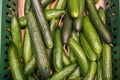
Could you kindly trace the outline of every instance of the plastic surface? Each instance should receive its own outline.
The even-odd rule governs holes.
[[[6,30],[6,29],[10,27],[10,17],[14,11],[15,12],[17,9],[17,1],[19,0],[0,0],[0,80],[10,80],[11,78],[11,77],[8,61],[7,54],[8,56],[8,48],[10,41],[9,41],[7,36],[11,35],[10,34],[10,32]],[[113,37],[113,45],[112,49],[113,71],[113,80],[120,80],[120,75],[119,77],[120,73],[120,20],[119,22],[120,16],[120,12],[119,14],[120,8],[119,10],[120,5],[120,1],[118,0],[105,0],[106,9],[107,21],[107,26],[110,30]]]

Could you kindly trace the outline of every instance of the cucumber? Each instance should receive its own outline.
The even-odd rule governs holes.
[[[23,59],[25,64],[31,59],[32,53],[32,48],[30,36],[28,27],[25,28],[25,33],[23,47]]]
[[[34,70],[35,70],[36,66],[35,54],[34,53],[30,60],[26,63],[24,70],[24,73],[27,75],[31,74]]]
[[[107,30],[107,26],[106,28],[105,25],[101,20],[98,14],[95,6],[93,2],[93,0],[86,0],[86,3],[88,11],[89,12],[91,21],[95,28],[99,34],[103,39],[106,43],[111,43],[112,42],[112,38],[110,33],[108,29]]]
[[[110,45],[105,43],[106,42],[103,42],[103,46],[102,59],[101,58],[102,61],[101,62],[102,68],[103,80],[112,80],[112,54]]]
[[[65,14],[65,11],[64,10],[56,9],[47,9],[45,10],[44,10],[47,20],[52,20],[50,19],[58,18],[63,14]]]
[[[67,77],[73,72],[77,65],[78,64],[71,64],[67,66],[63,69],[63,70],[58,73],[53,74],[53,76],[47,80],[62,80],[66,77]]]
[[[31,11],[29,11],[26,16],[28,25],[28,28],[30,32],[31,40],[33,46],[33,50],[35,55],[35,58],[37,62],[36,63],[38,68],[40,72],[40,76],[41,80],[45,80],[49,77],[50,73],[50,64],[47,53],[45,47],[41,34],[39,27],[35,18],[35,16],[33,12]]]
[[[64,10],[66,6],[67,2],[67,0],[58,0],[55,6],[55,9],[59,9]]]
[[[66,66],[70,64],[71,64],[70,60],[66,53],[65,52],[64,50],[63,52],[63,60],[64,66]]]
[[[57,28],[55,34],[56,34],[54,40],[53,54],[53,64],[56,72],[60,72],[63,68],[63,50],[62,46],[61,35],[60,28]]]
[[[102,77],[103,77],[102,74],[102,70],[101,61],[98,61],[97,64],[98,65],[97,68],[97,80],[103,80]]]
[[[93,0],[93,3],[97,4],[99,0]]]
[[[96,54],[100,54],[102,50],[102,46],[99,36],[96,31],[91,22],[88,16],[85,16],[83,22],[83,29],[82,27],[83,34],[90,45],[92,49]]]
[[[38,24],[42,34],[42,36],[46,46],[48,47],[46,48],[52,48],[53,47],[53,43],[52,36],[50,31],[49,26],[44,13],[43,10],[40,0],[31,0],[31,5],[32,3],[33,8],[37,21]],[[27,16],[27,15],[26,14],[26,16]]]
[[[105,11],[101,6],[98,10],[98,15],[99,13],[100,18],[105,25],[106,23],[106,16]]]
[[[17,48],[14,44],[15,43],[11,43],[8,50],[8,57],[10,68],[12,75],[13,79],[16,80],[26,80],[26,78],[23,71],[23,67],[21,65],[19,58],[17,54],[18,53]]]
[[[97,68],[97,63],[95,62],[91,62],[89,69],[86,76],[85,76],[83,80],[94,80],[96,74]]]
[[[42,7],[45,8],[48,4],[52,2],[54,0],[41,0]]]
[[[74,71],[68,78],[67,80],[79,80],[80,74],[80,68],[78,66]]]
[[[26,20],[26,16],[22,16],[24,17],[19,18],[19,23],[21,28],[24,28],[27,24]]]
[[[62,33],[62,42],[63,44],[67,44],[70,37],[70,36],[72,29],[72,20],[70,16],[68,15],[70,14],[66,14],[63,20]]]
[[[30,11],[31,7],[31,3],[30,0],[25,0],[24,10],[25,16],[27,12]]]
[[[16,46],[18,50],[18,54],[19,58],[21,58],[23,54],[23,50],[22,45],[23,47],[22,42],[21,30],[18,22],[18,19],[14,14],[11,19],[11,31],[12,39]]]
[[[95,53],[91,48],[91,47],[88,43],[82,32],[80,34],[80,38],[81,44],[85,53],[87,57],[90,61],[96,61],[97,57],[96,59],[96,54]]]
[[[83,75],[86,75],[88,70],[89,65],[88,67],[88,61],[86,56],[80,44],[73,39],[71,37],[69,40],[69,45],[72,50],[73,51],[78,63],[80,66],[81,73],[83,73]]]
[[[82,27],[84,14],[85,6],[85,0],[79,0],[79,14],[77,18],[73,18],[73,26],[75,30],[75,31],[80,32],[80,31]]]
[[[69,13],[72,18],[77,18],[79,14],[79,2],[78,1],[80,0],[68,0],[68,7]]]

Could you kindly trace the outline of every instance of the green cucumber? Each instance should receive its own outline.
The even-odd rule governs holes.
[[[98,61],[97,64],[98,65],[97,68],[97,80],[103,80],[102,77],[102,70],[101,61]]]
[[[83,73],[83,75],[86,75],[88,70],[88,66],[89,67],[87,58],[80,44],[73,39],[71,37],[69,40],[69,45],[72,50],[73,51],[79,65],[80,65],[81,73]]]
[[[52,36],[50,31],[49,26],[44,13],[43,10],[40,0],[31,0],[31,4],[32,4],[35,16],[36,16],[37,22],[41,31],[42,35],[44,41],[46,46],[48,47],[46,48],[52,48],[53,47],[53,43]],[[26,16],[27,16],[27,15],[26,14]]]
[[[93,3],[97,4],[99,0],[93,0]]]
[[[47,80],[62,80],[70,75],[75,69],[77,65],[78,64],[71,64],[67,66],[61,71],[61,72],[53,74],[53,76]]]
[[[82,32],[80,34],[80,40],[84,51],[86,55],[90,61],[96,61],[97,58],[95,53],[91,48],[91,47],[84,36]]]
[[[26,80],[25,77],[23,70],[23,66],[22,68],[19,58],[17,54],[18,53],[17,48],[14,44],[15,43],[11,43],[9,47],[8,53],[8,57],[10,68],[12,75],[13,79],[16,80]]]
[[[20,27],[23,28],[27,25],[26,18],[26,16],[22,16],[24,17],[20,17],[19,20]]]
[[[98,10],[98,15],[99,13],[100,18],[105,25],[106,23],[106,16],[105,11],[101,6]]]
[[[18,22],[18,18],[16,16],[12,16],[11,23],[11,29],[12,39],[16,46],[18,50],[19,59],[20,58],[21,58],[23,54],[22,42],[21,29]]]
[[[101,62],[102,68],[103,80],[112,80],[112,54],[110,45],[105,43],[106,42],[103,42],[103,46],[102,59],[101,58],[102,61]]]
[[[70,60],[66,53],[65,52],[64,50],[63,52],[63,60],[64,66],[66,66],[70,64],[71,64]]]
[[[60,9],[64,10],[66,6],[67,2],[67,0],[58,0],[55,6],[55,9]]]
[[[69,13],[72,18],[77,18],[79,14],[79,2],[78,1],[80,0],[68,0],[68,7]]]
[[[80,68],[78,66],[74,71],[68,78],[67,80],[78,80],[80,76]]]
[[[55,34],[56,34],[54,40],[53,54],[53,64],[56,72],[60,72],[63,68],[63,50],[62,46],[61,35],[60,28],[57,28]]]
[[[79,0],[79,14],[77,18],[73,18],[73,26],[76,32],[77,30],[79,32],[80,31],[82,27],[84,14],[85,6],[85,0]]]
[[[95,62],[91,62],[89,69],[86,76],[85,76],[83,80],[94,80],[96,74],[97,68],[97,63]]]
[[[32,48],[30,36],[28,27],[26,27],[25,30],[24,40],[23,47],[23,59],[25,64],[31,59],[32,53]]]
[[[62,42],[63,44],[67,44],[70,37],[70,36],[72,29],[72,20],[69,14],[66,14],[63,20],[62,33],[61,38],[62,36]]]
[[[52,0],[41,0],[42,7],[45,8],[48,4],[52,2]]]
[[[84,35],[86,39],[90,45],[92,49],[96,54],[100,54],[102,50],[102,46],[99,36],[96,31],[91,22],[88,16],[85,16],[83,22],[83,26],[82,30]]]
[[[28,25],[29,33],[30,31],[31,40],[33,47],[33,49],[35,56],[37,66],[40,72],[41,80],[45,80],[49,77],[50,73],[50,61],[49,61],[47,53],[45,47],[41,34],[39,27],[35,18],[35,16],[33,12],[31,11],[29,11],[26,16]]]
[[[30,11],[31,7],[31,3],[30,0],[25,0],[24,10],[25,16],[27,12]]]
[[[107,26],[106,28],[105,25],[102,21],[99,16],[96,8],[94,2],[93,4],[93,0],[86,0],[86,3],[87,7],[90,17],[91,21],[93,24],[95,28],[99,34],[103,39],[105,42],[110,43],[112,42],[112,38],[108,29],[107,30]]]

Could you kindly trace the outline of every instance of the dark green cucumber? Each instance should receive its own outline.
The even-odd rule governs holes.
[[[52,2],[54,0],[41,0],[42,7],[45,8],[48,4]]]
[[[21,28],[24,28],[27,24],[26,20],[26,16],[22,16],[24,17],[19,18],[19,23]]]
[[[53,76],[47,80],[61,80],[69,76],[75,69],[77,65],[78,64],[71,64],[67,66],[61,71],[61,72],[53,74]]]
[[[102,50],[102,46],[99,36],[96,31],[91,22],[88,16],[85,16],[83,22],[83,26],[82,30],[84,35],[86,39],[90,45],[92,49],[95,53],[100,54]]]
[[[90,61],[96,61],[97,58],[95,53],[91,48],[91,47],[84,36],[82,32],[80,34],[80,40],[84,51],[86,55]]]
[[[33,47],[33,49],[35,56],[37,66],[40,72],[41,80],[45,80],[49,77],[50,73],[50,61],[49,61],[47,53],[45,47],[41,34],[39,27],[35,18],[35,16],[33,12],[31,11],[29,11],[26,16],[27,18],[28,28],[30,32],[31,40]]]
[[[56,72],[60,72],[63,68],[63,50],[62,46],[61,35],[60,28],[57,28],[55,34],[54,42],[53,53],[53,64]]]
[[[70,60],[66,53],[65,52],[64,50],[63,52],[63,60],[64,66],[66,66],[70,64],[71,64]]]
[[[73,18],[77,18],[79,14],[79,2],[78,1],[80,0],[68,0],[68,9],[71,17]]]
[[[47,9],[45,10],[44,10],[47,20],[52,20],[50,19],[58,18],[63,14],[65,14],[65,11],[64,10],[56,9]]]
[[[31,59],[32,53],[32,48],[30,36],[28,27],[26,27],[25,30],[24,40],[23,47],[23,59],[25,64]]]
[[[53,43],[52,36],[50,31],[49,26],[44,13],[43,10],[40,0],[31,0],[31,5],[32,3],[33,8],[37,21],[38,24],[42,34],[42,36],[46,46],[49,48],[52,48],[53,47]],[[27,16],[27,15],[26,14],[26,16]]]
[[[101,61],[98,61],[97,64],[98,65],[97,68],[97,80],[103,80],[102,77],[102,70]]]
[[[78,80],[80,76],[80,68],[78,66],[74,71],[68,78],[67,80]]]
[[[31,74],[34,70],[35,70],[36,66],[35,53],[31,58],[26,64],[24,69],[24,73],[27,75]]]
[[[97,10],[93,2],[93,0],[86,0],[86,4],[88,9],[89,15],[90,13],[90,18],[95,28],[99,34],[103,39],[105,42],[110,43],[112,42],[112,38],[108,29],[107,30],[107,26],[106,28],[105,25],[100,18],[97,12]]]
[[[9,47],[8,53],[8,57],[10,68],[12,75],[13,79],[16,80],[26,80],[25,77],[22,66],[21,65],[19,58],[17,54],[18,54],[17,48],[12,42]]]
[[[31,7],[31,3],[30,0],[25,0],[24,10],[25,16],[27,12],[30,11]]]
[[[73,39],[71,37],[69,40],[69,45],[72,50],[73,51],[79,65],[80,65],[81,73],[83,73],[83,75],[86,75],[88,70],[88,66],[89,67],[87,58],[80,44]]]
[[[62,33],[61,38],[62,36],[62,42],[63,44],[67,44],[70,37],[70,36],[72,29],[72,20],[69,14],[66,14],[63,20]]]
[[[97,63],[95,62],[91,62],[89,69],[86,76],[85,76],[83,80],[94,80],[96,74],[97,68]]]
[[[93,3],[97,4],[99,0],[93,0]]]
[[[85,6],[85,0],[79,0],[79,14],[77,18],[73,18],[73,26],[76,32],[77,30],[79,32],[80,31],[82,27],[84,14]]]
[[[22,42],[21,29],[19,25],[18,18],[16,16],[12,16],[11,23],[11,29],[12,39],[16,46],[18,50],[19,59],[20,58],[21,58],[23,53]]]
[[[98,10],[98,15],[99,13],[100,18],[105,25],[106,23],[106,16],[105,11],[101,6]]]
[[[103,42],[103,46],[102,59],[102,63],[101,61],[102,68],[103,80],[112,80],[112,54],[110,45],[105,43],[106,42]]]

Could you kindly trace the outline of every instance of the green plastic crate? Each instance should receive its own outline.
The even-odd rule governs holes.
[[[11,77],[10,71],[8,65],[9,65],[8,62],[8,47],[10,42],[7,36],[10,35],[10,32],[5,29],[10,27],[10,15],[17,10],[17,1],[19,0],[0,0],[0,80],[9,80],[13,79]],[[113,66],[113,80],[120,80],[120,75],[119,77],[120,69],[120,20],[119,22],[120,18],[119,8],[120,6],[120,1],[118,0],[105,0],[106,8],[107,22],[107,26],[110,30],[113,37],[113,45],[112,50]]]

